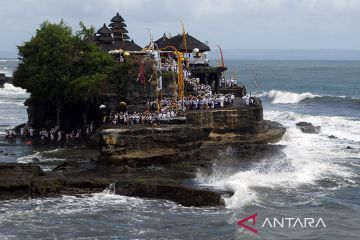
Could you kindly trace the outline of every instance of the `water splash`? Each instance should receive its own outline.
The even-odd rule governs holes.
[[[108,185],[102,193],[108,195],[116,195],[116,183],[112,183]]]
[[[278,121],[286,125],[287,129],[282,141],[284,147],[281,151],[284,155],[276,156],[266,156],[261,158],[259,162],[245,161],[248,159],[242,159],[243,166],[234,172],[226,171],[226,168],[214,165],[210,174],[202,172],[198,173],[197,180],[200,184],[210,186],[221,189],[234,191],[234,195],[224,199],[227,208],[240,208],[250,204],[261,204],[264,198],[264,191],[271,193],[275,189],[281,192],[287,191],[298,192],[301,196],[301,192],[304,187],[313,191],[318,191],[322,182],[330,182],[334,184],[334,188],[328,188],[326,191],[353,184],[355,178],[354,169],[349,167],[344,159],[360,159],[353,151],[339,151],[339,148],[343,149],[345,145],[352,143],[356,145],[358,139],[352,133],[355,122],[336,117],[326,117],[326,121],[321,121],[323,129],[329,135],[328,128],[339,131],[338,136],[345,139],[329,139],[327,134],[305,134],[295,127],[295,124],[298,120],[303,118],[294,113],[288,114],[281,112],[275,113],[265,114],[265,117],[271,115],[270,119]],[[220,157],[225,163],[227,158],[231,158],[234,163],[239,162],[236,155],[230,156],[226,156],[230,153],[225,153]],[[315,121],[316,126],[321,117],[309,116],[304,119]],[[341,130],[344,135],[339,135]],[[348,179],[351,181],[345,181],[342,179]],[[351,127],[346,126],[348,123]]]
[[[276,90],[271,90],[267,95],[270,99],[274,99],[272,101],[272,103],[277,103],[292,104],[297,103],[305,99],[309,98],[311,99],[316,97],[320,97],[322,96],[311,94],[313,93],[306,92],[308,93],[296,93],[284,91]]]

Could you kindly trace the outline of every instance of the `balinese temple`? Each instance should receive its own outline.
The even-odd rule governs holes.
[[[112,31],[108,28],[107,27],[105,23],[104,24],[96,33],[97,34],[96,38],[96,42],[101,45],[111,45],[113,44]]]
[[[179,34],[169,39],[164,40],[164,37],[156,41],[162,40],[160,44],[158,44],[159,49],[160,48],[164,48],[168,46],[172,46],[176,48],[179,51],[185,53],[192,53],[194,49],[198,49],[200,53],[201,52],[205,52],[210,51],[210,48],[204,43],[195,38],[187,33],[185,34],[186,44],[185,46],[184,42],[184,36],[183,34]]]
[[[118,50],[120,49],[124,51],[140,51],[143,49],[138,45],[132,40],[131,40],[127,33],[128,33],[127,26],[123,18],[118,13],[111,19],[111,23],[109,25],[109,29],[105,24],[96,32],[97,34],[95,39],[100,48],[107,52],[114,50]]]
[[[212,86],[214,92],[220,92],[220,81],[222,74],[227,68],[225,67],[214,67],[210,66],[207,57],[206,52],[210,51],[210,47],[204,43],[187,33],[185,34],[179,34],[171,38],[166,38],[165,35],[157,40],[156,42],[159,48],[165,51],[173,51],[173,46],[180,52],[184,53],[189,60],[189,64],[187,65],[187,69],[191,72],[192,76],[200,79],[201,83]]]
[[[160,48],[165,45],[163,44],[170,39],[164,32],[164,35],[157,40],[153,42]]]

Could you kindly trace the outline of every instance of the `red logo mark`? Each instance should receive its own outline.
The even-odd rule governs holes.
[[[240,220],[236,223],[239,223],[237,224],[244,228],[252,232],[257,233],[259,232],[254,228],[253,227],[255,226],[256,222],[257,213],[256,213],[252,215]],[[249,221],[250,220],[252,220],[251,225],[252,225],[251,227],[245,224],[245,223]]]

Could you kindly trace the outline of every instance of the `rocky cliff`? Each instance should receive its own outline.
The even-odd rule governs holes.
[[[263,120],[262,106],[261,104],[254,106],[244,106],[225,109],[217,109],[197,111],[191,111],[186,114],[187,124],[150,126],[151,125],[124,126],[107,128],[100,131],[100,148],[101,156],[98,162],[102,163],[122,165],[126,168],[135,168],[139,166],[185,160],[194,160],[211,158],[213,149],[219,149],[228,145],[261,144],[279,141],[286,130],[281,125],[273,122]]]

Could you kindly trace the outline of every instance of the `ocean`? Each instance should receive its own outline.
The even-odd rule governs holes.
[[[54,198],[0,201],[0,239],[274,239],[334,239],[350,240],[359,238],[360,208],[360,61],[290,61],[232,60],[226,62],[228,75],[238,75],[238,81],[246,85],[249,93],[261,97],[263,101],[265,119],[277,121],[286,126],[287,130],[281,141],[267,146],[256,154],[245,158],[234,149],[230,148],[214,157],[211,169],[199,169],[195,181],[199,185],[234,191],[234,196],[225,198],[226,207],[207,207],[203,208],[185,207],[169,201],[118,196],[105,189],[103,193],[77,196],[65,196]],[[29,162],[36,156],[46,171],[65,159],[85,159],[96,154],[83,148],[71,149],[39,146],[35,147],[22,145],[20,142],[15,145],[8,144],[3,138],[4,130],[27,120],[26,109],[22,104],[29,95],[25,90],[6,84],[0,90],[0,162]],[[320,134],[305,134],[296,128],[295,124],[301,121],[311,122],[314,126],[321,126]],[[10,75],[16,67],[17,61],[3,58],[0,62],[0,71]],[[239,227],[238,220],[257,214],[256,222],[248,221],[247,225],[256,229],[257,233]],[[310,227],[304,224],[305,218],[318,222],[320,218],[325,223]],[[274,218],[280,223],[274,225]],[[329,139],[330,134],[337,138]]]

